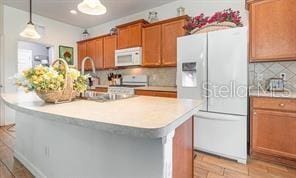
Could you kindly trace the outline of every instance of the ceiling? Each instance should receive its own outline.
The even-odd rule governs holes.
[[[145,10],[165,4],[176,0],[101,0],[102,4],[104,4],[107,8],[107,13],[103,15],[99,16],[92,16],[80,13],[77,9],[77,5],[83,0],[33,0],[33,13],[46,17],[51,18],[56,20],[83,28],[87,28],[95,26],[116,19],[136,13]],[[23,10],[28,11],[29,7],[29,0],[3,0],[5,5],[17,8]],[[77,10],[78,14],[74,15],[69,12],[73,9]]]

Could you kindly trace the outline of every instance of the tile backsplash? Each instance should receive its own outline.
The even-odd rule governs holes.
[[[99,75],[101,82],[102,85],[108,85],[107,74],[112,72],[116,74],[129,75],[147,75],[149,80],[149,85],[152,86],[170,86],[175,87],[176,85],[176,67],[156,68],[141,68],[137,67],[135,68],[131,68],[115,70],[107,70],[97,71],[98,76]]]
[[[267,80],[270,78],[280,78],[282,73],[286,73],[285,88],[290,90],[292,91],[296,91],[296,61],[292,61],[294,62],[275,62],[257,63],[253,63],[249,64],[249,83],[252,88],[258,88],[259,86],[260,85],[265,87],[267,84]]]
[[[296,61],[292,62],[275,62],[257,63],[253,63],[249,64],[249,81],[250,87],[254,88],[258,88],[259,85],[265,87],[269,78],[280,78],[282,73],[285,73],[286,75],[285,87],[290,90],[296,91]],[[158,68],[142,68],[136,67],[134,68],[123,69],[115,70],[107,70],[97,71],[98,74],[101,80],[101,85],[108,85],[107,74],[111,72],[120,74],[125,75],[148,75],[149,81],[149,86],[176,86],[176,67]]]

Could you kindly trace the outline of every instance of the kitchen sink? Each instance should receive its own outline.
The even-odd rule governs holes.
[[[88,91],[84,93],[84,97],[82,98],[86,98],[84,99],[100,102],[114,101],[117,100],[125,99],[133,97],[135,97],[135,95],[125,94],[119,94],[109,93],[105,93],[93,91]]]

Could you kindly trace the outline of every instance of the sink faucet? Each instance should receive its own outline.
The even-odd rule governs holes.
[[[97,77],[95,66],[94,61],[91,57],[85,57],[82,61],[81,74],[84,75],[85,71],[85,62],[88,60],[90,60],[92,67],[92,73],[90,75],[91,77],[89,79],[89,87],[91,88],[93,85],[93,81],[96,79],[100,80],[99,79],[98,75]]]

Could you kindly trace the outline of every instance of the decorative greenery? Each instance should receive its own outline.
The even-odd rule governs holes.
[[[24,87],[25,92],[34,91],[45,92],[63,90],[65,83],[65,76],[66,72],[65,68],[63,64],[59,64],[52,67],[45,67],[41,65],[29,69],[24,71],[20,75],[16,77],[16,85],[22,87]],[[87,88],[87,80],[88,76],[84,75],[81,75],[80,72],[75,69],[71,68],[70,68],[68,72],[69,77],[73,80],[73,89],[77,92],[84,92]]]
[[[198,16],[194,17],[191,17],[191,19],[183,28],[189,32],[197,28],[201,28],[209,24],[217,23],[230,22],[231,22],[237,25],[238,26],[243,26],[242,22],[241,24],[241,19],[240,12],[238,11],[234,11],[230,8],[231,9],[227,9],[220,12],[216,12],[213,16],[209,17],[210,16],[205,16],[203,13]]]

